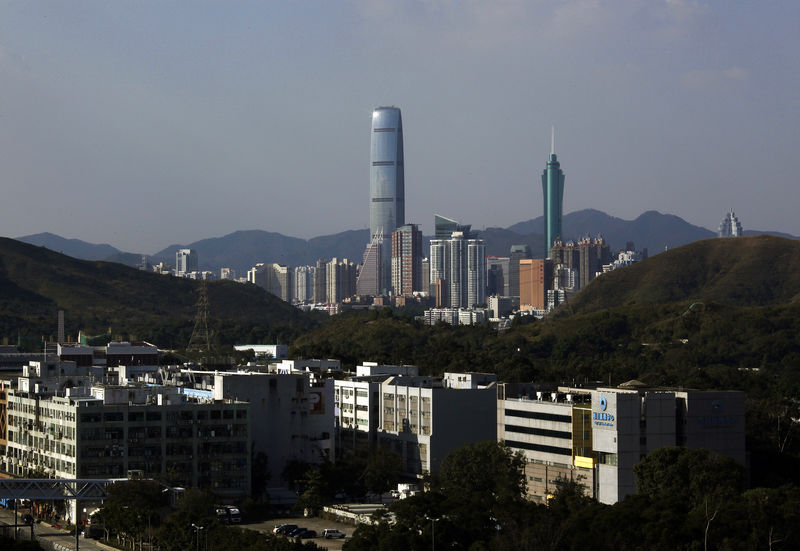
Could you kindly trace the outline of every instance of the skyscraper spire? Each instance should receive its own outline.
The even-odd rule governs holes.
[[[544,211],[544,234],[545,238],[544,249],[544,258],[548,258],[554,241],[558,238],[562,238],[563,193],[565,177],[556,156],[555,151],[554,126],[551,126],[551,154],[541,178],[542,180]]]

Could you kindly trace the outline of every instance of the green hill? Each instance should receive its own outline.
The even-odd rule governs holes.
[[[571,313],[592,311],[629,305],[668,303],[688,300],[713,302],[735,306],[766,306],[796,301],[800,295],[800,241],[765,235],[722,239],[717,238],[703,240],[661,253],[640,263],[599,276],[571,300],[568,309]]]
[[[200,282],[140,271],[117,263],[79,260],[49,250],[6,238],[0,238],[0,335],[13,341],[18,333],[37,336],[55,334],[57,310],[64,309],[67,334],[73,336],[80,330],[90,334],[106,332],[110,326],[114,335],[147,339],[162,347],[185,347],[193,327]],[[245,339],[268,340],[288,339],[314,325],[308,316],[258,287],[219,280],[208,285],[210,325],[221,345]]]

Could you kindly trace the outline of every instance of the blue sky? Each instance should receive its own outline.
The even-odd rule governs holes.
[[[800,154],[800,3],[671,0],[457,1],[402,2],[373,0],[361,2],[53,2],[0,1],[0,235],[16,236],[47,231],[144,253],[242,229],[262,229],[305,238],[368,226],[370,113],[377,105],[397,105],[403,109],[406,164],[406,218],[429,232],[436,212],[476,226],[505,226],[542,214],[540,175],[550,149],[550,126],[556,125],[556,149],[566,175],[565,212],[592,207],[629,220],[653,208],[714,230],[731,206],[747,229],[778,230],[800,235]]]

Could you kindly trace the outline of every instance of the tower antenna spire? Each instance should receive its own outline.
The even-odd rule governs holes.
[[[555,152],[555,133],[554,126],[555,125],[551,126],[551,155],[556,153]]]

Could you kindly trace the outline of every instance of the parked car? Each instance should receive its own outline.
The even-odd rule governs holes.
[[[294,530],[298,528],[296,524],[282,524],[277,526],[273,529],[273,533],[276,534],[286,535],[287,532]]]
[[[314,530],[310,529],[305,529],[297,533],[293,536],[299,539],[316,538],[318,533]]]
[[[34,524],[34,518],[29,514],[25,514],[21,517],[22,523],[23,524]]]
[[[288,537],[296,537],[302,532],[308,530],[304,527],[295,527],[297,528],[283,532],[284,535]]]
[[[337,529],[324,529],[323,534],[323,538],[328,539],[341,538],[345,538],[346,534]]]

